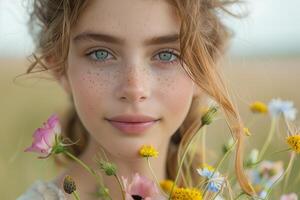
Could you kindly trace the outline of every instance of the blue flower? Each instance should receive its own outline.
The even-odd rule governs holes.
[[[291,101],[284,101],[279,98],[275,99],[273,99],[269,102],[268,107],[270,113],[272,117],[276,117],[280,115],[282,113],[287,120],[291,120],[291,121],[295,120],[297,112],[297,110],[298,109],[294,108],[294,103]]]
[[[224,183],[224,179],[219,172],[214,170],[214,168],[213,168],[209,166],[206,167],[197,169],[198,174],[203,177],[207,179],[208,179],[207,189],[210,191],[215,192],[219,192],[221,190]]]

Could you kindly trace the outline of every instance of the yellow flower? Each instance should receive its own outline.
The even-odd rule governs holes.
[[[288,136],[286,140],[288,144],[289,144],[293,151],[297,152],[295,153],[300,153],[300,135],[291,135],[293,136]]]
[[[158,155],[158,151],[151,145],[143,145],[140,150],[139,153],[140,156],[145,157],[157,157]]]
[[[202,200],[202,192],[200,190],[193,188],[175,188],[172,195],[172,200]]]
[[[253,113],[266,113],[268,112],[268,108],[266,104],[262,102],[258,101],[253,102],[251,105],[250,103],[250,108]]]
[[[160,186],[166,193],[170,193],[171,190],[174,183],[172,180],[164,180],[160,182]],[[176,184],[174,187],[175,190],[176,186]]]
[[[248,128],[244,127],[244,129],[243,129],[245,134],[248,136],[251,136],[251,133]]]

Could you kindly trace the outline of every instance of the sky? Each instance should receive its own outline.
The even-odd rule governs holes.
[[[230,49],[231,54],[239,56],[275,55],[300,55],[300,14],[299,10],[300,6],[300,0],[248,0],[247,7],[249,14],[246,18],[240,19],[236,19],[229,17],[222,17],[225,23],[234,31],[235,35],[232,41]],[[28,19],[26,4],[27,0],[0,0],[0,57],[20,57],[28,56],[32,51],[34,47],[33,42],[28,32],[26,24]],[[241,9],[245,11],[245,6],[241,7],[234,7],[233,10]]]

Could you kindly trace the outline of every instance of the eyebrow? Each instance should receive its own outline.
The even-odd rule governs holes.
[[[87,32],[83,32],[74,37],[73,40],[76,43],[80,41],[88,40],[101,41],[120,45],[124,45],[125,43],[125,39],[122,39],[115,36],[101,33]],[[179,41],[179,34],[175,33],[166,35],[160,36],[155,36],[151,38],[144,41],[143,44],[143,45],[147,46],[152,45],[164,44],[169,43],[174,43]]]

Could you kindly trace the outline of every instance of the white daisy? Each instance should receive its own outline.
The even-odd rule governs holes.
[[[275,99],[273,99],[269,102],[268,107],[270,114],[272,117],[276,117],[280,115],[282,113],[286,119],[292,121],[296,119],[296,115],[298,111],[296,110],[298,109],[294,108],[294,103],[291,101],[284,101],[279,98]]]

